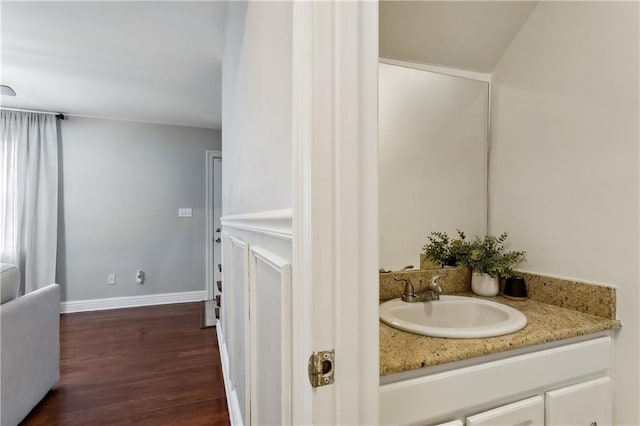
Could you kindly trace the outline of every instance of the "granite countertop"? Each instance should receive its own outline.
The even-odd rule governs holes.
[[[468,359],[475,357],[497,353],[539,344],[620,328],[620,321],[596,316],[529,299],[524,301],[512,301],[498,296],[482,298],[511,306],[519,310],[527,316],[528,324],[524,329],[514,333],[498,337],[471,339],[452,339],[423,336],[398,330],[380,322],[380,372],[381,376]],[[457,295],[477,297],[468,291]]]

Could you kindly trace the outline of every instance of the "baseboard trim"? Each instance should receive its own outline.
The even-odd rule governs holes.
[[[239,403],[235,389],[232,389],[232,385],[230,380],[229,361],[225,342],[222,333],[222,328],[219,320],[216,329],[217,337],[222,367],[223,377],[225,388],[228,409],[231,426],[242,426],[243,424]]]
[[[207,299],[207,291],[199,291],[168,293],[123,297],[118,297],[72,301],[60,302],[60,313],[70,313],[136,307],[201,301]]]

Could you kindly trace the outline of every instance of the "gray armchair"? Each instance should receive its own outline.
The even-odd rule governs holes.
[[[0,387],[0,426],[14,426],[23,420],[26,416],[59,380],[59,322],[60,288],[56,283],[16,298],[20,275],[15,266],[0,263],[0,364],[1,368]]]

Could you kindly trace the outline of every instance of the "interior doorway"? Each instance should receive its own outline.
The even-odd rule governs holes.
[[[205,229],[206,239],[206,276],[207,300],[213,300],[218,296],[220,291],[217,284],[221,281],[221,225],[220,221],[222,210],[222,155],[221,151],[206,150],[206,225]]]

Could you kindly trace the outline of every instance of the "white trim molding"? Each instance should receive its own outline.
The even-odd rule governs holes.
[[[431,72],[456,77],[491,83],[491,74],[446,67],[435,65],[418,63],[398,60],[380,57],[378,62],[391,65]]]
[[[168,304],[179,303],[194,302],[206,300],[207,295],[206,291],[197,291],[154,294],[123,297],[117,297],[60,302],[60,313],[66,313],[83,312],[125,308]]]
[[[370,289],[378,279],[378,188],[377,184],[378,154],[377,144],[378,114],[378,4],[374,2],[347,2],[334,0],[321,2],[293,2],[293,65],[292,142],[293,178],[292,196],[294,221],[292,273],[292,348],[292,404],[294,408],[292,424],[378,424],[379,346],[377,294]],[[335,349],[336,380],[333,385],[312,389],[306,374],[308,358],[312,352]]]
[[[218,326],[217,325],[216,330],[221,361],[222,366],[223,378],[225,388],[228,411],[231,425],[236,426],[242,426],[242,417],[236,391],[233,389],[229,374],[229,359],[224,337],[223,334],[222,327]]]
[[[292,241],[292,281],[294,285],[291,292],[292,310],[292,319],[296,324],[296,328],[292,332],[292,379],[292,406],[296,408],[292,415],[292,424],[314,425],[314,413],[315,393],[302,373],[310,355],[316,347],[314,332],[314,275],[313,212],[311,186],[314,182],[313,175],[314,141],[313,137],[314,119],[314,78],[318,77],[314,72],[314,45],[317,29],[314,25],[314,5],[310,2],[293,2],[293,57],[292,72],[293,76],[292,101],[292,150],[293,184],[292,191],[293,213],[297,219],[292,224],[295,237]],[[318,350],[332,349],[330,345]],[[331,410],[334,406],[327,406],[325,410]]]
[[[274,210],[245,214],[229,215],[221,217],[221,223],[223,227],[239,229],[261,234],[290,241],[292,240],[292,209],[285,209],[281,210]]]
[[[228,326],[227,330],[230,334],[227,338],[229,357],[229,374],[233,391],[236,395],[240,417],[240,424],[244,418],[244,423],[251,424],[250,415],[250,358],[251,348],[250,344],[249,287],[249,244],[243,240],[228,234],[229,246],[230,244],[228,270],[224,272],[223,295],[226,291],[229,302],[225,308],[225,322],[229,321],[233,326]],[[235,265],[233,252],[235,248],[241,250],[241,265]],[[240,357],[244,357],[244,362],[242,375],[234,364],[238,365]],[[235,273],[238,266],[242,271],[236,277]],[[242,318],[242,327],[239,326],[239,318]],[[244,403],[240,405],[239,393]]]

